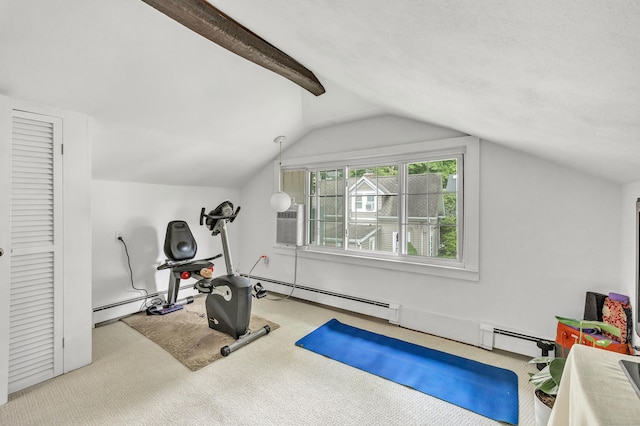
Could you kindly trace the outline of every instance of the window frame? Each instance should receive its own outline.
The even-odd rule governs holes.
[[[392,251],[384,251],[377,248],[371,249],[364,248],[357,251],[362,252],[370,251],[372,255],[392,258],[401,257],[408,257],[412,262],[429,263],[437,262],[442,264],[456,266],[463,255],[463,236],[464,232],[463,221],[456,221],[456,241],[457,257],[453,259],[435,256],[428,256],[422,255],[414,257],[408,253],[409,227],[415,226],[416,217],[409,217],[408,206],[409,200],[413,195],[408,191],[409,168],[411,164],[436,162],[444,160],[456,160],[457,175],[464,179],[464,154],[459,152],[435,155],[421,154],[416,159],[414,155],[391,162],[383,159],[382,163],[386,166],[395,166],[398,171],[397,178],[397,190],[396,197],[397,207],[395,225],[399,235],[398,247],[402,250]],[[349,185],[349,177],[354,170],[360,170],[361,166],[344,166],[340,169],[332,165],[327,168],[321,166],[305,169],[305,173],[317,176],[326,174],[337,169],[342,177],[342,183],[345,189],[336,191],[342,198],[341,221],[342,231],[341,246],[335,249],[349,251],[354,250],[347,230],[353,223],[366,223],[371,221],[364,218],[358,221],[358,213],[372,213],[376,214],[372,221],[377,222],[379,218],[376,210],[357,209],[357,201],[367,197],[377,197],[381,192],[370,191],[358,192],[357,187],[359,180],[353,185]],[[456,192],[456,218],[464,218],[464,192],[462,186]],[[312,243],[311,232],[306,235],[305,241],[311,250],[324,250],[333,245],[328,245],[318,242]],[[308,212],[305,219],[307,225],[313,224],[318,225],[323,221],[318,217],[311,218]],[[316,204],[321,206],[320,200],[322,196],[314,191]],[[370,169],[381,167],[381,164],[367,164],[365,168]],[[325,240],[317,228],[314,236]],[[305,189],[310,189],[309,178]],[[393,226],[393,222],[385,221],[389,224]],[[370,192],[376,195],[368,195]]]
[[[431,257],[415,256],[390,253],[348,249],[348,241],[344,241],[344,247],[339,248],[309,245],[309,229],[305,229],[305,245],[299,252],[300,256],[367,266],[405,271],[477,281],[479,280],[479,139],[471,136],[453,138],[332,154],[326,154],[309,157],[285,158],[282,163],[282,169],[301,169],[306,171],[305,193],[309,187],[308,171],[324,168],[335,169],[348,166],[350,168],[374,164],[430,161],[459,155],[457,183],[461,200],[457,204],[459,260]],[[309,209],[305,207],[305,228],[309,223]],[[277,247],[281,253],[286,254],[291,248]],[[404,241],[399,241],[398,247],[403,248]],[[407,234],[399,229],[401,238]],[[309,194],[305,194],[305,204],[307,203]],[[344,210],[344,214],[347,221],[348,210]]]

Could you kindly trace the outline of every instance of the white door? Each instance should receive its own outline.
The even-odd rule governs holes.
[[[5,247],[4,261],[9,257],[10,268],[8,393],[14,392],[63,373],[63,355],[62,246],[62,120],[59,118],[13,110],[11,145],[10,199],[10,248]]]

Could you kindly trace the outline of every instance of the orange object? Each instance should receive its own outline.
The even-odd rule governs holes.
[[[556,343],[561,347],[556,349],[556,356],[566,357],[568,354],[570,349],[573,345],[578,343],[580,332],[578,329],[559,322],[557,326]],[[629,345],[613,341],[606,347],[596,345],[585,338],[586,333],[583,332],[582,341],[579,343],[588,346],[593,346],[602,349],[624,354],[633,354],[633,351]],[[589,333],[588,335],[597,340],[612,340],[601,334],[595,334]]]
[[[211,268],[202,268],[200,271],[200,275],[204,278],[210,279],[213,275],[213,267],[209,267]]]

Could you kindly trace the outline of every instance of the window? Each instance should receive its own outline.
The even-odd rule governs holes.
[[[458,228],[458,213],[462,207],[458,205],[457,186],[448,182],[457,180],[459,157],[438,160],[410,163],[406,164],[407,184],[404,193],[407,210],[404,220],[406,230],[406,254],[414,256],[422,256],[449,259],[459,259]]]
[[[353,167],[310,169],[307,192],[309,196],[309,245],[314,246],[340,248],[349,251],[369,251],[387,255],[450,259],[458,260],[460,256],[458,238],[458,212],[462,210],[458,200],[456,184],[450,184],[463,172],[457,169],[461,158],[461,154],[452,157],[431,159],[426,156],[419,161],[402,161]]]
[[[479,144],[477,138],[461,137],[452,139],[354,152],[349,153],[350,158],[329,155],[285,161],[285,174],[287,168],[304,177],[297,180],[304,183],[304,188],[284,188],[304,195],[306,225],[306,251],[310,256],[329,255],[344,255],[347,262],[357,262],[377,267],[389,267],[402,270],[436,266],[435,274],[477,280],[479,207]]]
[[[338,247],[343,247],[344,227],[344,196],[345,182],[343,169],[324,169],[326,170],[310,171],[308,180],[309,184],[308,191],[309,195],[308,212],[309,243],[317,246]]]
[[[372,212],[376,210],[376,197],[373,195],[365,195],[359,194],[359,195],[352,197],[352,210],[360,212]]]

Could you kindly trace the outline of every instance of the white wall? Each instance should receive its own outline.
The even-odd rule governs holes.
[[[501,328],[550,339],[555,337],[555,315],[582,317],[586,290],[606,292],[620,290],[620,225],[618,221],[622,192],[619,186],[487,141],[481,141],[480,153],[480,280],[476,282],[310,259],[307,255],[298,259],[298,284],[375,300],[400,303],[400,325],[477,344],[480,324],[485,323]],[[284,159],[460,136],[459,132],[394,117],[380,117],[314,130],[283,153]],[[256,267],[255,275],[291,282],[293,278],[293,256],[281,255],[282,250],[274,249],[275,213],[267,210],[269,194],[274,190],[273,168],[269,167],[259,173],[242,191],[247,219],[242,229],[243,264],[253,264],[256,255],[265,254],[271,258],[269,264]],[[333,303],[329,297],[324,303]]]
[[[588,290],[601,292],[620,291],[620,228],[619,217],[621,194],[620,186],[483,140],[481,148],[481,279],[478,287],[477,304],[467,299],[470,310],[482,320],[529,332],[537,336],[555,338],[555,315],[577,318],[583,318],[585,294]]]
[[[150,293],[167,290],[169,279],[169,270],[157,271],[156,267],[165,260],[163,246],[167,223],[173,220],[186,220],[198,244],[197,258],[210,257],[222,252],[221,236],[212,237],[206,227],[198,225],[202,206],[211,211],[221,202],[228,199],[238,206],[240,199],[238,190],[209,187],[190,187],[93,180],[91,203],[92,208],[93,298],[92,307],[96,308],[131,299],[144,294],[132,288],[124,245],[116,239],[116,233],[120,233],[128,247],[133,273],[133,280],[136,288],[144,288]],[[98,323],[138,311],[143,302],[136,302],[119,307],[94,312],[93,322]],[[242,212],[236,221],[228,226],[232,255],[239,237],[236,227],[242,220]],[[225,264],[222,258],[215,261],[215,275],[225,274]],[[190,290],[180,291],[179,297],[198,293]],[[183,285],[195,281],[183,281]]]

